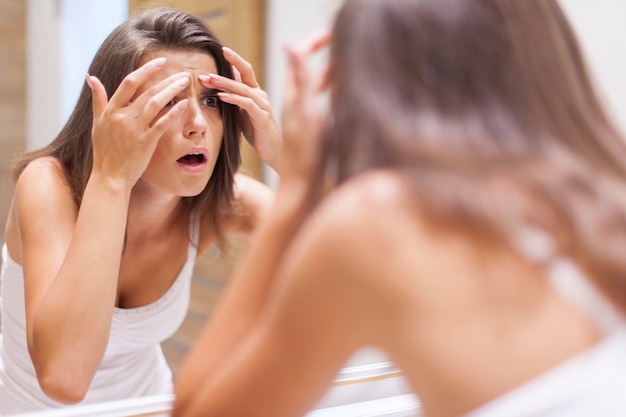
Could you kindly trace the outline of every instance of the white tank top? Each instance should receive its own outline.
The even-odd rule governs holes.
[[[517,247],[527,258],[544,266],[548,279],[555,291],[594,322],[598,330],[605,335],[604,339],[589,349],[567,360],[548,371],[478,408],[463,417],[626,417],[626,324],[626,319],[593,283],[572,259],[555,254],[551,238],[546,234],[535,229],[528,229],[517,238]],[[558,329],[554,329],[554,337],[558,339]]]
[[[198,248],[190,242],[186,261],[172,285],[161,298],[145,306],[127,309],[115,308],[109,341],[100,367],[96,373],[85,399],[79,404],[83,405],[142,396],[172,393],[172,375],[163,355],[160,344],[177,330],[185,318],[189,303],[191,278]],[[22,266],[11,259],[5,243],[2,249],[2,270],[0,276],[0,415],[6,415],[67,406],[50,399],[40,389],[27,347],[25,315],[24,278]],[[194,242],[199,231],[197,225],[192,232]]]

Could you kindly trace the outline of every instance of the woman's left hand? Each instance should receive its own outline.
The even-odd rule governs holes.
[[[279,172],[279,168],[282,150],[282,135],[273,114],[268,95],[258,84],[252,65],[226,46],[223,50],[225,59],[233,65],[235,80],[215,74],[202,75],[198,78],[205,87],[220,90],[219,97],[224,102],[238,106],[240,110],[240,122],[243,133],[246,139],[254,148],[261,159],[274,169]]]

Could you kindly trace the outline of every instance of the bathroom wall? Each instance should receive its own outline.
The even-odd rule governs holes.
[[[31,149],[46,145],[54,138],[72,110],[85,77],[90,61],[100,44],[113,28],[127,18],[127,0],[27,0],[28,17],[28,89],[27,146]]]
[[[626,132],[626,47],[626,23],[626,0],[559,0],[562,6],[572,23],[579,36],[580,41],[588,60],[599,92],[619,126]]]

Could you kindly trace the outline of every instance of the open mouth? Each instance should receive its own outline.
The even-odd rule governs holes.
[[[188,165],[192,165],[192,166],[201,164],[205,162],[206,158],[204,154],[199,152],[192,152],[178,159],[177,162],[183,164]]]

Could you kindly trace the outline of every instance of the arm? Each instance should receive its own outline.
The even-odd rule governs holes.
[[[22,261],[24,269],[28,347],[41,387],[47,395],[62,402],[75,402],[81,399],[98,366],[106,345],[115,297],[117,270],[119,266],[125,223],[127,202],[120,190],[95,177],[91,179],[85,191],[83,204],[78,214],[58,163],[49,160],[32,162],[21,176],[16,188],[16,203],[22,247]]]
[[[24,270],[28,347],[40,385],[47,395],[60,402],[73,403],[84,397],[106,349],[117,291],[117,280],[122,253],[130,191],[149,161],[157,142],[168,123],[179,114],[180,103],[155,122],[156,115],[184,86],[175,82],[180,75],[166,79],[130,102],[137,89],[163,66],[153,62],[128,75],[109,102],[104,88],[95,77],[87,77],[92,88],[94,119],[92,135],[94,163],[80,207],[76,208],[59,162],[54,159],[33,161],[19,179],[16,192],[16,204]],[[142,110],[141,117],[134,117]]]
[[[177,376],[175,386],[177,408],[186,407],[197,393],[197,387],[210,375],[214,374],[240,343],[250,329],[254,326],[272,282],[272,276],[285,243],[291,239],[293,232],[299,225],[301,214],[307,210],[299,204],[303,199],[304,189],[295,189],[293,194],[278,192],[270,214],[256,229],[251,239],[248,249],[234,273],[227,290],[222,296],[217,309],[207,326],[200,335],[184,361]],[[260,246],[258,242],[262,238],[264,243]]]
[[[302,111],[310,102],[311,96],[317,94],[312,78],[307,76],[304,61],[326,43],[327,37],[314,40],[304,51],[298,53],[292,52],[293,69],[291,78],[292,88],[286,99],[289,104],[283,114],[284,149],[285,157],[281,164],[281,181],[270,215],[261,223],[253,236],[248,250],[234,274],[233,279],[214,316],[200,336],[184,362],[175,384],[176,398],[175,413],[181,414],[191,402],[200,384],[217,372],[221,365],[242,342],[254,326],[263,308],[283,254],[301,225],[312,209],[314,201],[309,198],[319,185],[310,180],[319,162],[320,153],[318,144],[324,119],[321,113]]]
[[[324,201],[325,210],[318,211],[305,222],[282,255],[282,261],[263,307],[257,315],[255,323],[229,352],[220,359],[220,368],[214,368],[211,374],[201,375],[193,389],[193,395],[184,411],[175,406],[174,415],[187,417],[204,416],[243,416],[265,417],[304,415],[307,410],[311,409],[329,387],[338,371],[351,353],[364,343],[367,333],[376,326],[354,326],[357,322],[370,321],[375,309],[374,303],[363,302],[362,295],[351,281],[343,278],[355,273],[350,269],[352,260],[345,257],[345,241],[337,237],[346,230],[323,213],[337,213],[338,205]],[[215,339],[201,341],[194,347],[200,355],[193,359],[194,366],[179,381],[192,377],[204,360],[210,359],[212,351],[211,344],[219,341]],[[214,339],[221,336],[213,333]]]

